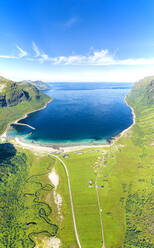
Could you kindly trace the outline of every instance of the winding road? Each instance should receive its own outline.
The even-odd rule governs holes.
[[[69,174],[67,168],[65,164],[58,156],[51,154],[49,155],[51,158],[54,157],[60,161],[64,168],[67,176],[67,178],[69,190],[70,199],[72,212],[73,221],[75,234],[77,243],[78,243],[79,248],[82,248],[82,246],[81,246],[77,230],[76,220],[75,217],[74,208],[72,196],[71,187],[69,176]]]

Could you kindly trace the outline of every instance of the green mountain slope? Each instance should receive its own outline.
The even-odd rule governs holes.
[[[31,84],[26,82],[22,82],[18,83],[6,79],[2,77],[0,77],[0,134],[2,134],[6,128],[8,124],[9,123],[14,121],[19,118],[21,118],[25,114],[32,111],[36,110],[44,106],[51,98],[38,90],[35,86]]]
[[[129,105],[133,107],[136,117],[136,124],[110,148],[108,152],[108,157],[106,167],[102,169],[101,179],[104,184],[104,190],[101,194],[102,199],[101,201],[103,212],[103,218],[105,237],[105,243],[107,248],[145,248],[143,247],[150,248],[154,247],[153,230],[153,224],[152,220],[153,212],[153,191],[154,179],[153,175],[154,159],[154,91],[154,77],[149,77],[142,80],[136,84],[128,95],[126,99]],[[105,180],[107,176],[107,182]]]

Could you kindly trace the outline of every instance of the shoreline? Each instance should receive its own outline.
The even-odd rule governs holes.
[[[52,146],[46,145],[36,144],[25,142],[18,137],[14,138],[16,139],[13,139],[12,143],[22,146],[24,148],[29,149],[40,152],[55,153],[65,153],[69,152],[78,151],[84,149],[95,148],[110,147],[111,145],[112,144],[107,144],[91,145],[93,144],[87,145],[89,144],[81,145],[80,144],[76,145],[60,146],[56,145],[57,146],[56,148],[54,147],[55,145],[51,145]]]
[[[33,150],[31,151],[37,152],[41,152],[60,153],[78,151],[83,149],[96,148],[111,147],[117,140],[125,134],[135,125],[136,121],[135,122],[136,117],[134,109],[127,103],[126,98],[128,96],[125,96],[124,101],[126,104],[131,110],[132,118],[133,122],[129,127],[125,129],[115,136],[110,139],[109,144],[100,144],[96,145],[92,144],[83,144],[63,146],[59,146],[56,144],[51,144],[51,146],[47,145],[40,144],[36,144],[25,142],[18,137],[15,138],[10,141],[16,145],[18,145],[23,148]],[[24,119],[28,117],[29,114],[39,111],[47,107],[48,103],[49,103],[54,99],[51,99],[41,108],[37,110],[35,110],[26,114],[22,118],[18,119],[13,123],[8,124],[8,126],[7,128],[3,134],[4,135],[3,138],[5,138],[7,137],[6,133],[11,124],[17,124],[18,122],[19,121]],[[2,134],[0,137],[2,138]],[[34,128],[35,129],[33,126],[32,129]]]
[[[53,99],[50,99],[44,106],[36,110],[34,110],[25,114],[24,116],[16,120],[16,121],[10,124],[15,124],[20,125],[20,123],[17,123],[22,120],[23,120],[29,116],[27,115],[29,115],[38,111],[45,109],[49,103],[53,101]],[[25,123],[21,123],[21,125],[23,125],[27,126],[28,125],[31,129],[35,129],[35,127],[29,126],[29,125]]]
[[[28,117],[28,115],[32,114],[33,113],[41,110],[47,107],[48,104],[53,101],[53,98],[51,99],[42,107],[36,110],[34,110],[25,114],[24,116],[12,122],[8,123],[8,124],[5,131],[0,135],[0,137],[2,140],[7,138],[7,132],[12,124],[19,125],[23,125],[27,126],[32,129],[35,130],[35,127],[33,127],[25,123],[25,124],[23,123],[19,124],[21,123],[17,123],[22,120],[23,120]]]
[[[133,121],[131,125],[127,128],[122,131],[118,134],[112,138],[111,137],[110,145],[116,141],[114,140],[117,140],[130,130],[135,124],[136,122],[136,117],[134,109],[127,103],[126,98],[128,96],[125,96],[124,99],[125,104],[131,109],[132,119]]]

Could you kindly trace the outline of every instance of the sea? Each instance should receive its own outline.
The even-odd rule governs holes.
[[[53,98],[53,101],[48,104],[47,107],[39,111],[29,114],[28,117],[19,121],[21,123],[25,123],[35,128],[35,131],[25,126],[13,125],[7,134],[9,138],[20,136],[20,138],[27,142],[49,145],[57,145],[66,146],[84,144],[105,144],[110,142],[110,140],[132,124],[133,120],[131,110],[124,100],[125,97],[131,89],[133,85],[132,83],[62,83],[49,83],[51,89],[43,93],[45,93]]]

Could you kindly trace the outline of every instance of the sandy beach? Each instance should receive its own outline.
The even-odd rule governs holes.
[[[45,146],[38,144],[34,144],[22,141],[20,138],[16,137],[13,141],[12,139],[12,144],[13,142],[15,146],[16,145],[26,149],[30,149],[32,151],[42,153],[64,153],[76,151],[84,149],[94,148],[98,148],[109,147],[111,146],[111,144],[103,145],[78,145],[62,147],[53,148],[52,146]]]

